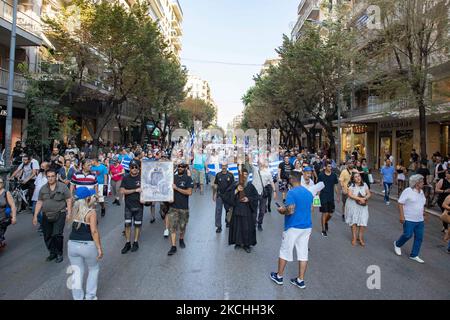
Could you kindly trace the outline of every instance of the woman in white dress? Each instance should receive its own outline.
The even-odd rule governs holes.
[[[371,197],[371,193],[366,183],[362,182],[362,176],[358,173],[353,173],[350,185],[348,191],[348,199],[345,205],[345,211],[346,223],[352,228],[352,245],[355,246],[357,241],[357,236],[359,232],[359,236],[358,239],[361,246],[365,246],[364,238],[363,237],[366,226],[367,227],[369,215],[367,203],[369,198]]]

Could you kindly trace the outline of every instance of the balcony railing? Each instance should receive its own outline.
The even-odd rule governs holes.
[[[23,75],[16,73],[14,75],[14,91],[21,93],[25,93],[27,88],[28,82],[26,78]],[[4,69],[0,69],[0,88],[6,89],[7,91],[8,87],[9,75],[9,71]]]
[[[378,99],[369,99],[367,106],[361,107],[357,107],[356,109],[348,111],[348,115],[352,117],[363,116],[367,115],[368,116],[373,115],[379,113],[384,113],[395,112],[401,110],[405,110],[408,105],[408,101],[405,99],[399,99],[399,100],[380,103]]]
[[[40,22],[25,13],[18,10],[17,13],[17,26],[39,37],[41,36],[42,27]],[[3,0],[0,0],[0,17],[6,20],[12,24],[13,7],[9,4]]]

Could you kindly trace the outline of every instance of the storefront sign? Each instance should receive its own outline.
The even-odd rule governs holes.
[[[401,121],[396,121],[384,122],[380,123],[380,129],[385,129],[400,128],[404,128],[411,127],[412,125],[412,121],[410,120],[405,120]]]

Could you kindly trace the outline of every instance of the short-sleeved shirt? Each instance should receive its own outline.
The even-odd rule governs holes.
[[[66,185],[58,181],[54,190],[52,192],[48,184],[48,183],[42,186],[40,190],[38,200],[43,201],[42,212],[45,213],[49,212],[53,213],[56,212],[60,212],[66,209],[67,205],[66,200],[72,196],[70,191]]]
[[[424,207],[426,203],[426,199],[422,190],[420,190],[420,193],[413,189],[408,186],[402,193],[397,203],[404,204],[404,215],[406,221],[415,222],[421,222],[425,220],[423,216],[424,212]]]
[[[381,169],[381,173],[383,176],[383,181],[387,183],[394,183],[394,176],[395,170],[394,166],[383,166]]]
[[[26,165],[25,166],[23,162],[18,168],[18,169],[23,170],[21,178],[21,180],[26,180],[31,177],[32,174],[35,169],[39,170],[39,166],[36,167],[34,163],[32,162],[31,162]]]
[[[218,193],[219,195],[223,195],[230,187],[234,182],[235,181],[234,176],[231,172],[227,171],[224,175],[222,172],[217,173],[214,182],[214,184],[218,186]]]
[[[93,166],[91,167],[91,171],[96,174],[96,176],[98,184],[105,184],[105,175],[109,174],[108,173],[108,170],[106,166],[104,164],[100,164],[97,166]]]
[[[127,174],[123,179],[121,183],[121,188],[123,188],[126,190],[132,190],[137,189],[141,187],[141,179],[140,175],[132,176],[131,174]],[[140,193],[136,192],[124,196],[126,197],[125,198],[125,206],[130,209],[133,209],[140,208],[144,205],[140,203]]]
[[[339,182],[336,174],[332,172],[329,176],[325,172],[321,172],[318,177],[318,182],[323,182],[325,186],[324,189],[321,190],[320,194],[320,198],[321,202],[325,203],[330,202],[334,202],[334,189],[335,185]]]
[[[290,190],[287,194],[285,206],[287,207],[291,205],[295,205],[295,212],[291,215],[285,215],[285,231],[291,228],[300,229],[307,229],[312,228],[311,210],[313,202],[313,197],[312,193],[302,186],[298,186]]]
[[[189,196],[181,194],[180,192],[176,191],[174,191],[174,201],[171,205],[171,208],[188,210],[189,208]],[[193,179],[186,174],[181,175],[175,174],[174,177],[174,184],[179,188],[185,190],[189,189],[194,187]]]
[[[294,166],[289,163],[290,164],[286,164],[284,161],[280,163],[278,168],[281,169],[281,179],[289,179],[291,171],[292,171],[295,169]]]
[[[204,154],[196,154],[194,155],[193,168],[196,170],[204,170],[205,168],[206,159],[206,155]]]
[[[130,155],[125,155],[124,157],[122,154],[119,158],[121,162],[121,164],[125,170],[125,171],[129,172],[130,169],[129,168],[130,162],[134,159],[129,156]]]
[[[122,173],[124,169],[122,165],[120,164],[117,166],[114,165],[110,166],[111,179],[114,181],[119,181],[123,179],[123,176],[120,174]]]
[[[85,174],[81,171],[80,171],[78,172],[77,172],[72,175],[71,184],[75,186],[75,190],[78,187],[86,187],[89,189],[94,189],[98,182],[97,183],[97,178],[95,174],[91,172]]]

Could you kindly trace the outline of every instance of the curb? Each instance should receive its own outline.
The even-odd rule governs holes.
[[[439,217],[441,216],[441,213],[437,211],[430,209],[425,209],[425,212],[434,216]],[[371,192],[380,196],[384,197],[384,192],[382,192],[371,190]],[[399,198],[391,196],[390,199],[397,202]]]

